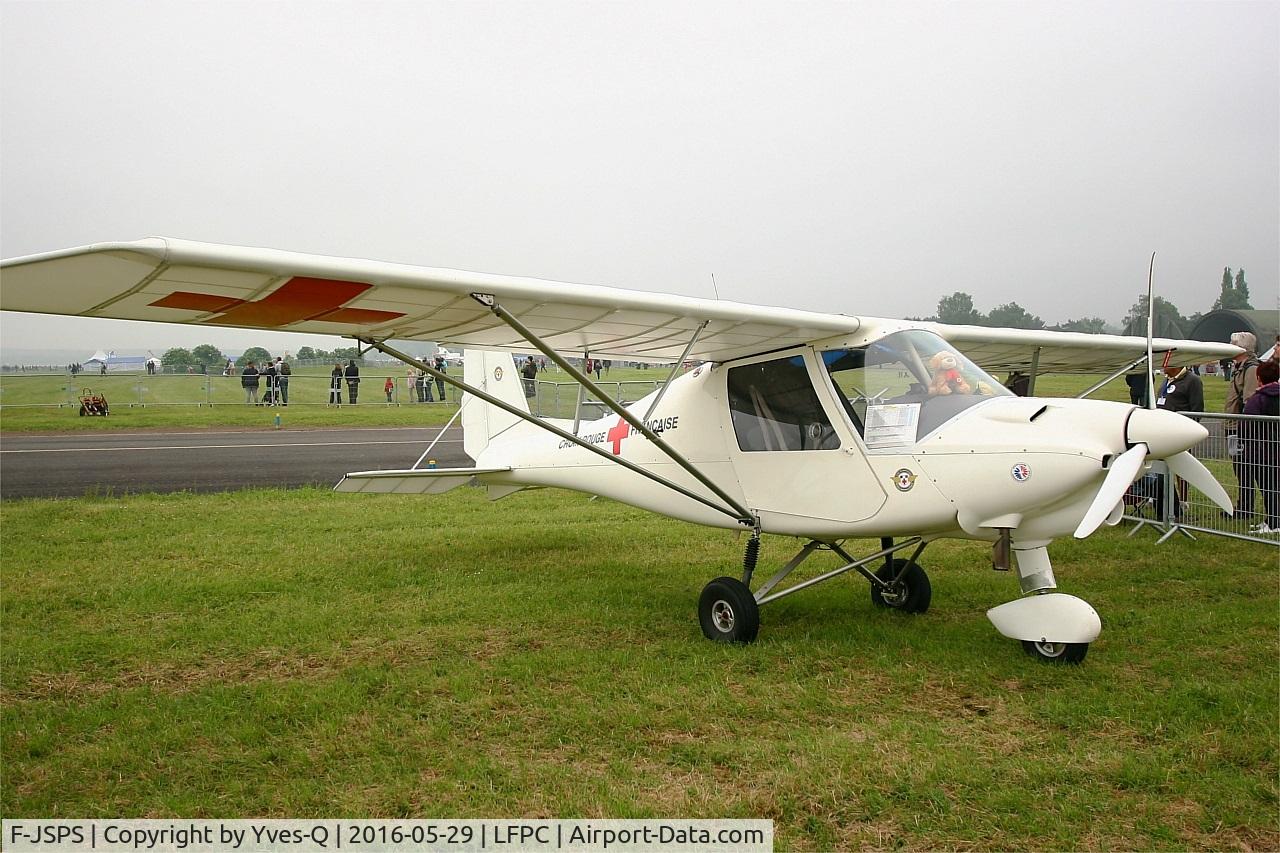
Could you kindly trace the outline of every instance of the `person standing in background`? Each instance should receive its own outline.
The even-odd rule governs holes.
[[[440,373],[447,373],[447,362],[443,355],[437,354],[434,361],[434,368]],[[446,384],[442,378],[436,376],[435,381],[440,402],[446,402],[445,389]]]
[[[279,397],[279,405],[284,406],[288,406],[288,392],[291,373],[291,368],[289,364],[282,359],[282,357],[277,357],[277,375],[276,379]]]
[[[1125,378],[1126,384],[1129,390],[1130,400],[1131,404],[1145,408],[1146,404],[1148,386],[1147,377],[1145,371],[1140,371],[1127,374]]]
[[[1256,391],[1258,386],[1257,375],[1258,360],[1255,355],[1256,338],[1250,331],[1234,332],[1230,337],[1230,344],[1240,347],[1243,351],[1232,359],[1232,371],[1224,410],[1229,414],[1239,414],[1243,412],[1245,403]],[[1251,518],[1254,508],[1254,469],[1244,464],[1241,457],[1238,432],[1239,421],[1228,420],[1225,424],[1228,452],[1238,484],[1238,495],[1235,508],[1236,514]]]
[[[1203,384],[1201,378],[1187,367],[1179,368],[1171,365],[1165,367],[1165,377],[1156,400],[1158,409],[1173,412],[1204,412]],[[1177,503],[1174,512],[1174,517],[1180,517],[1188,496],[1187,482],[1179,478],[1175,478]]]
[[[329,404],[341,406],[342,402],[342,390],[343,372],[340,364],[336,363],[330,375],[331,379],[330,384]]]
[[[265,378],[265,389],[262,401],[263,405],[274,405],[276,401],[276,370],[273,362],[267,361],[264,366],[260,375]]]
[[[345,378],[348,389],[348,397],[349,403],[353,405],[357,404],[358,396],[358,387],[360,382],[359,369],[353,358],[350,359],[345,371]]]
[[[519,368],[523,379],[524,393],[526,398],[533,398],[536,394],[536,380],[538,371],[536,363],[533,356],[529,356],[524,364]]]
[[[1258,389],[1246,402],[1243,415],[1269,415],[1273,419],[1262,421],[1242,421],[1240,426],[1241,454],[1244,465],[1253,470],[1252,481],[1258,484],[1265,512],[1264,521],[1251,529],[1251,533],[1266,534],[1280,533],[1280,424],[1275,419],[1280,413],[1280,365],[1274,358],[1257,365]]]
[[[258,371],[253,361],[249,361],[246,365],[242,373],[241,380],[246,396],[246,405],[258,405],[258,391],[260,379]]]

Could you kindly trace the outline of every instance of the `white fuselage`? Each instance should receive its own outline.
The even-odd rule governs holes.
[[[1088,400],[994,397],[961,412],[906,446],[870,450],[823,372],[817,350],[806,346],[728,364],[705,364],[676,378],[646,422],[673,448],[720,488],[758,515],[762,531],[825,540],[853,537],[916,535],[993,539],[1000,527],[1013,529],[1015,539],[1028,543],[1067,534],[1079,523],[1105,475],[1104,459],[1125,450],[1125,423],[1132,406]],[[736,520],[525,422],[515,422],[491,440],[476,459],[478,467],[511,467],[511,471],[486,479],[514,486],[553,486],[596,494],[679,519],[733,529],[741,526]],[[819,449],[753,450],[732,417],[726,384],[728,369],[761,360],[800,356],[834,435]],[[715,496],[646,437],[613,413],[578,426],[578,437],[712,500]],[[626,407],[640,418],[651,406],[652,394]],[[572,421],[556,420],[555,425],[572,431]]]

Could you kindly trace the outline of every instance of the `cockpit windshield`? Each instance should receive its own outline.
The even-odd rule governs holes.
[[[895,333],[864,347],[823,351],[822,358],[845,408],[869,449],[909,446],[967,408],[994,396],[1009,396],[1011,392],[933,332],[916,329]]]

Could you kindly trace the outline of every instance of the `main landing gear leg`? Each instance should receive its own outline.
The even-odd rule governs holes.
[[[870,582],[872,600],[876,605],[912,613],[923,613],[929,606],[931,590],[927,575],[916,561],[927,544],[921,537],[912,537],[895,544],[891,539],[883,539],[881,550],[860,559],[852,558],[839,544],[810,541],[784,566],[764,583],[753,596],[749,588],[758,555],[759,543],[758,535],[754,535],[748,544],[744,562],[743,580],[727,577],[716,578],[705,586],[699,600],[699,621],[706,638],[719,642],[750,643],[757,637],[759,626],[759,608],[765,604],[851,571],[856,571]],[[771,591],[816,550],[829,549],[846,561],[845,565],[777,592]],[[893,558],[894,553],[914,546],[915,550],[909,559]],[[874,574],[865,566],[883,558],[885,564]]]

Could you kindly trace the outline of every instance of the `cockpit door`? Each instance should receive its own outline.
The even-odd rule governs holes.
[[[730,455],[749,507],[758,511],[835,522],[857,522],[876,514],[887,497],[831,393],[812,349],[806,347],[732,363],[726,367],[727,394],[724,412]]]

